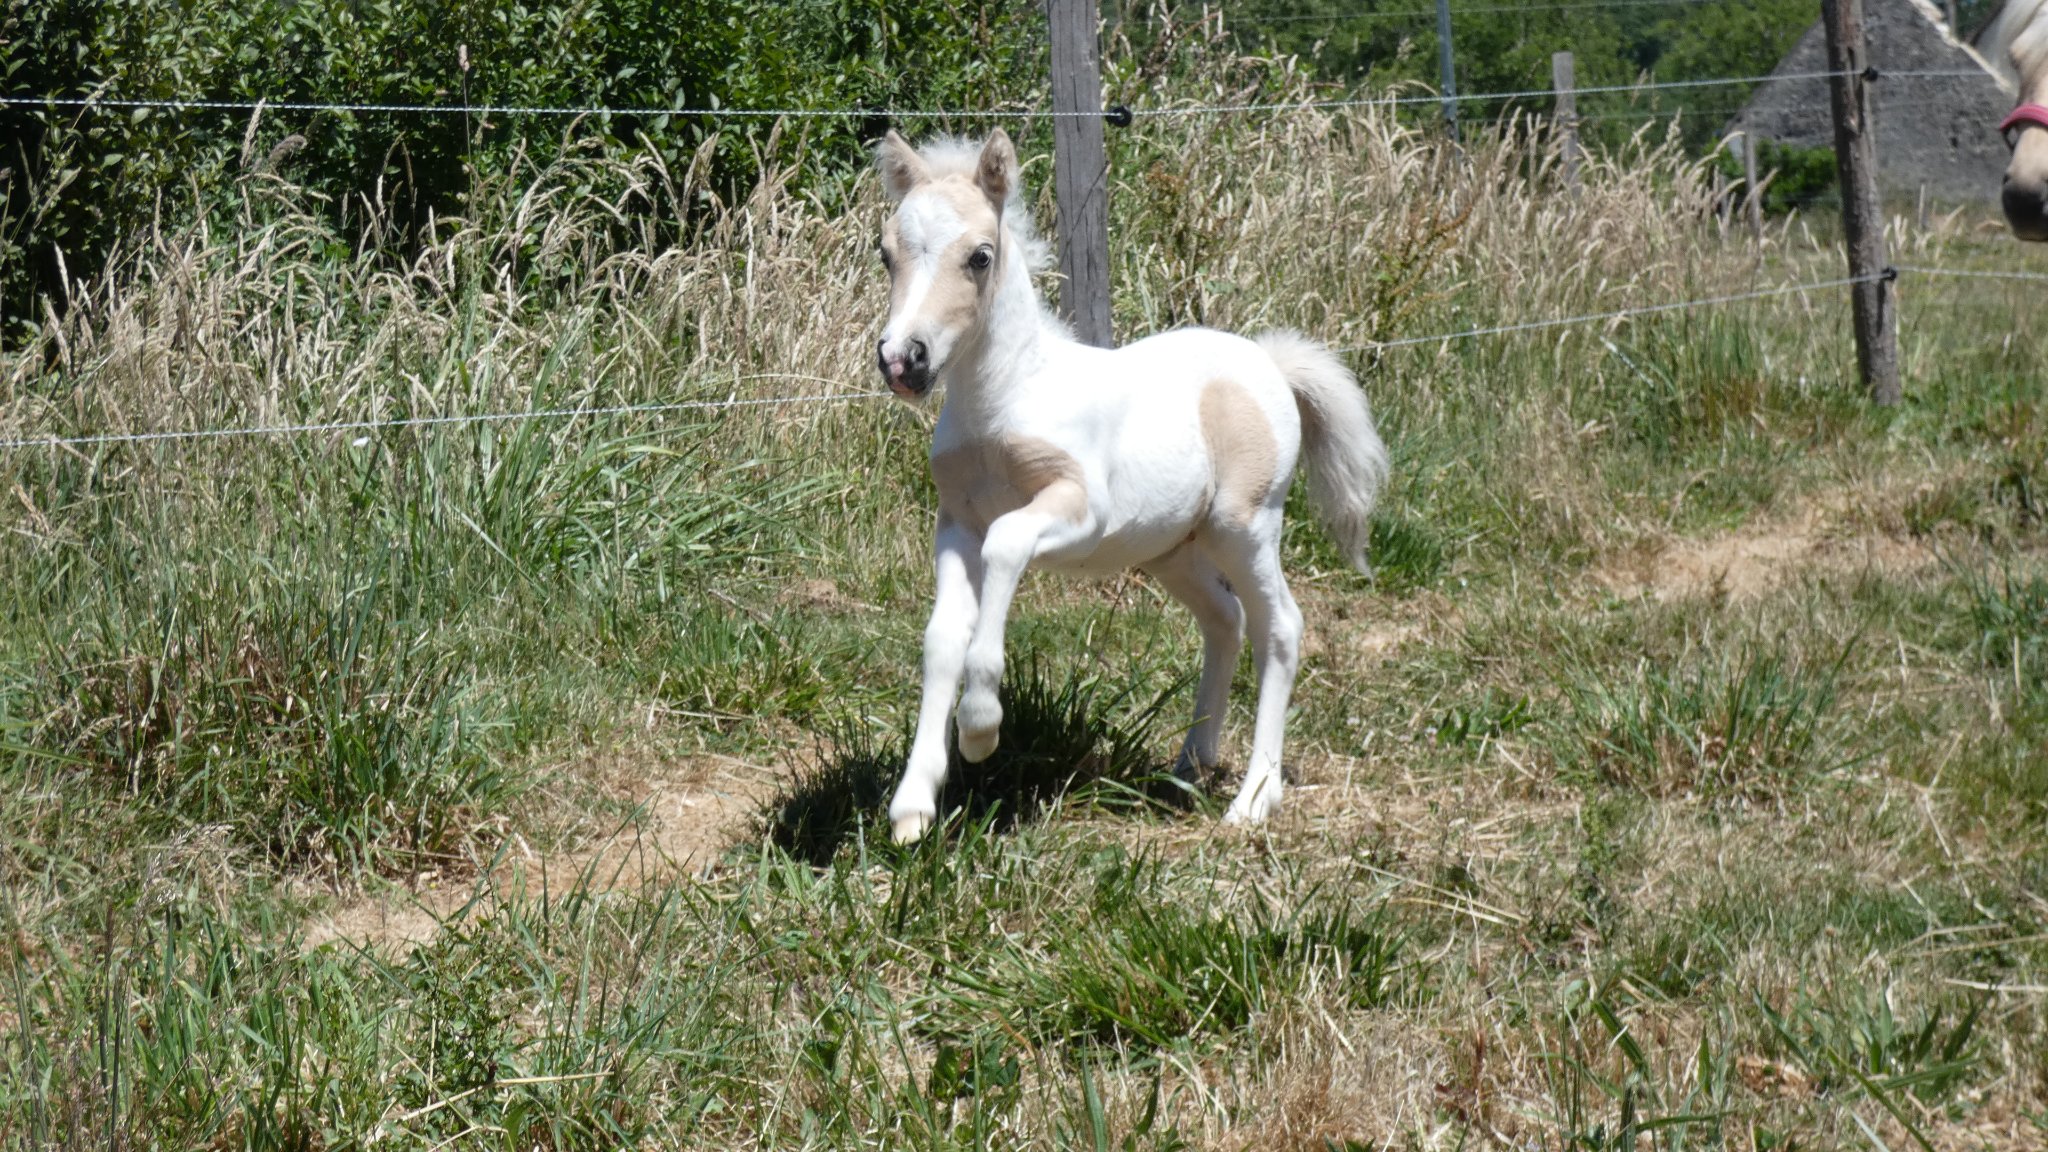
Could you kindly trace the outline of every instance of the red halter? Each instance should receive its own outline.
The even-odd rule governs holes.
[[[2010,148],[2015,142],[2014,130],[2029,124],[2039,127],[2048,128],[2048,106],[2034,103],[2021,103],[1999,124],[1999,130],[2005,137]]]

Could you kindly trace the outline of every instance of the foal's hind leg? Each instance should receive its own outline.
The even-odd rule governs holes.
[[[1188,732],[1176,771],[1183,779],[1193,780],[1200,770],[1214,768],[1219,760],[1218,747],[1221,728],[1227,708],[1230,685],[1242,644],[1243,608],[1221,571],[1202,549],[1191,544],[1148,566],[1146,570],[1195,616],[1204,638],[1203,665],[1196,695],[1193,723]]]
[[[1252,525],[1240,530],[1214,532],[1211,543],[1217,564],[1230,581],[1244,607],[1258,669],[1259,685],[1252,749],[1244,783],[1225,816],[1226,823],[1260,822],[1279,806],[1283,789],[1281,762],[1285,722],[1300,658],[1303,620],[1282,571],[1278,547],[1280,522],[1279,509],[1267,509]]]

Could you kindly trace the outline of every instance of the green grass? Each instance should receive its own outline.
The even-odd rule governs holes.
[[[1909,403],[1873,413],[1849,384],[1846,303],[1831,294],[1356,357],[1397,465],[1373,532],[1374,576],[1350,574],[1307,515],[1293,516],[1284,551],[1311,628],[1291,725],[1289,811],[1257,833],[1218,829],[1229,773],[1192,793],[1171,777],[1200,647],[1186,616],[1147,580],[1026,582],[1012,621],[1001,751],[985,765],[954,764],[938,836],[899,850],[880,818],[905,755],[929,585],[928,413],[862,402],[7,454],[0,600],[0,1146],[208,1147],[1665,1148],[2025,1147],[2048,1120],[2048,944],[2048,581],[2040,516],[2044,407],[2028,293],[1993,281],[1918,281],[1901,288]],[[225,206],[212,245],[178,232],[80,302],[58,340],[6,354],[9,428],[84,431],[630,404],[852,390],[882,301],[871,254],[876,197],[843,219],[769,187],[676,252],[645,251],[588,204],[548,222],[575,275],[550,284],[494,280],[485,253],[539,244],[538,224],[489,209],[428,242],[423,264],[340,260],[284,190]],[[1601,159],[1575,205],[1525,181],[1530,145],[1472,140],[1462,161],[1360,114],[1328,122],[1307,113],[1120,138],[1117,322],[1127,334],[1194,315],[1236,329],[1295,323],[1339,345],[1836,276],[1822,223],[1791,221],[1760,257],[1707,224],[1699,169],[1652,146]],[[720,824],[724,855],[631,883],[599,844],[612,830],[667,821],[724,787],[703,766],[738,760],[773,776]],[[1742,580],[1667,582],[1672,550],[1727,540],[1782,543]],[[1965,217],[1906,237],[1920,263],[2022,264]],[[447,922],[407,946],[343,914],[414,903]],[[1248,743],[1253,672],[1246,656],[1224,727],[1229,766]],[[588,181],[587,156],[537,176],[543,198]]]
[[[1797,776],[1821,776],[1841,765],[1834,725],[1839,658],[1811,669],[1776,652],[1734,642],[1715,655],[1695,657],[1674,668],[1643,663],[1618,675],[1611,664],[1574,670],[1562,688],[1558,741],[1560,760],[1569,767],[1581,768],[1609,782],[1642,791],[1738,797],[1778,794],[1798,783]]]

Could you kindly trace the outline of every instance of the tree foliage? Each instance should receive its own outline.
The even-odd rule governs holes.
[[[1573,52],[1576,84],[1581,88],[1623,87],[1645,82],[1767,75],[1820,13],[1816,0],[1454,0],[1451,6],[1456,90],[1465,93],[1538,92],[1550,90],[1552,53]],[[1435,9],[1427,0],[1242,0],[1225,8],[1227,22],[1240,44],[1311,57],[1324,77],[1383,87],[1404,81],[1435,88],[1440,80]],[[1748,95],[1748,85],[1585,95],[1578,102],[1589,138],[1619,141],[1649,119],[1684,111],[1689,144],[1707,145]],[[1461,101],[1461,117],[1490,120],[1513,107],[1547,112],[1552,104],[1545,94],[1508,101]]]
[[[671,173],[691,172],[707,198],[727,198],[751,185],[762,165],[796,159],[829,197],[882,122],[871,115],[775,121],[666,112],[662,109],[981,109],[1037,103],[1047,87],[1042,4],[1028,0],[389,0],[9,0],[0,21],[0,84],[12,100],[96,100],[95,107],[7,105],[0,116],[0,340],[63,304],[67,287],[105,267],[119,237],[165,219],[191,218],[223,182],[276,173],[323,199],[343,222],[373,215],[384,224],[372,242],[405,251],[427,221],[462,214],[476,175],[525,157],[542,163],[572,139],[656,152]],[[1817,14],[1818,0],[1475,0],[1453,4],[1457,84],[1464,93],[1548,90],[1551,52],[1573,50],[1581,88],[1767,72]],[[1335,89],[1436,83],[1436,23],[1428,0],[1239,0],[1221,8],[1104,0],[1113,42],[1158,57],[1165,24],[1223,26],[1226,43],[1243,52],[1295,56]],[[1689,143],[1706,146],[1747,91],[1739,86],[1584,96],[1579,103],[1589,140],[1619,142],[1650,119],[1685,109]],[[565,117],[465,111],[488,106],[652,109],[648,113]],[[1468,120],[1549,107],[1540,96],[1460,105]],[[133,101],[269,102],[260,117],[243,109],[122,107]],[[434,106],[437,114],[288,108],[325,104]],[[909,128],[980,127],[918,119]]]
[[[570,118],[464,113],[465,107],[882,109],[932,107],[977,109],[1016,99],[1042,84],[1042,37],[1031,5],[960,0],[540,0],[459,0],[430,4],[392,0],[12,0],[0,25],[8,97],[434,106],[443,114],[272,109],[254,123],[247,110],[11,107],[0,113],[0,143],[10,172],[0,246],[7,317],[20,320],[37,292],[62,292],[57,280],[91,275],[116,235],[161,211],[190,211],[194,193],[224,179],[288,166],[292,181],[328,198],[338,213],[368,196],[410,231],[432,216],[460,213],[473,170],[522,152],[539,160],[562,144]],[[716,149],[706,191],[726,195],[751,183],[769,126],[766,122],[660,113],[582,117],[572,127],[622,146],[652,149],[679,172],[707,142],[734,136],[752,145]],[[846,161],[869,125],[858,117],[802,120],[779,143]]]

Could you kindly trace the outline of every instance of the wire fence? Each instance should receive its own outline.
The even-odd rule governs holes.
[[[1504,4],[1452,7],[1450,16],[1501,15],[1571,11],[1646,8],[1686,8],[1721,0],[1570,0],[1566,2],[1526,4]],[[1260,26],[1275,24],[1307,24],[1330,25],[1357,20],[1434,20],[1439,13],[1433,9],[1365,10],[1349,12],[1277,14],[1256,16],[1255,23]],[[1126,23],[1155,24],[1161,22],[1151,16],[1135,20],[1126,19]]]
[[[1437,335],[1406,337],[1388,341],[1373,342],[1344,350],[1355,352],[1379,351],[1414,346],[1445,343],[1478,337],[1510,334],[1595,323],[1632,317],[1690,310],[1751,300],[1844,287],[1888,279],[1887,272],[1870,275],[1824,280],[1683,301],[1633,307],[1564,317],[1475,328]]]
[[[1946,268],[1907,264],[1894,265],[1899,272],[1930,276],[2018,281],[2048,281],[2048,274],[2017,271]]]
[[[75,449],[115,445],[228,440],[506,423],[842,403],[891,397],[888,391],[859,391],[833,394],[577,407],[465,414],[271,424],[203,429],[37,436],[0,439],[0,451],[31,449]],[[1876,274],[1819,280],[1691,299],[1364,343],[1336,349],[1353,355],[1595,324],[1638,317],[1689,311],[1750,301],[1832,290],[1908,275],[2048,282],[2048,274],[1998,270],[1961,269],[1909,264],[1892,266]]]
[[[0,106],[81,111],[257,112],[585,118],[629,118],[911,120],[1020,120],[1099,117],[1120,125],[1133,118],[1164,118],[1381,106],[1400,107],[1548,99],[1559,94],[1550,88],[1495,92],[1405,95],[1393,92],[1324,99],[1138,107],[1113,106],[1100,112],[1057,111],[1048,109],[743,108],[672,106],[351,103],[279,100],[140,99],[113,97],[0,97]],[[1821,81],[1848,74],[1836,71],[1812,71],[1578,87],[1573,94],[1580,97],[1751,86],[1767,82]],[[1988,75],[1980,71],[1953,69],[1879,72],[1878,80],[1953,79]]]
[[[885,390],[814,396],[793,396],[563,408],[485,413],[263,425],[207,429],[20,438],[0,440],[0,450],[31,448],[76,448],[107,445],[290,436],[326,433],[383,431],[410,428],[674,413],[685,411],[714,411],[740,408],[835,403],[890,396]]]
[[[1029,120],[1100,116],[1122,126],[1134,120],[1363,107],[1409,107],[1548,99],[1558,95],[1554,88],[1444,94],[1402,94],[1396,91],[1336,98],[1106,109],[1099,113],[1025,109],[750,108],[663,106],[355,103],[302,101],[0,96],[0,107],[102,111],[292,112],[334,114],[606,118]],[[0,438],[0,450],[73,449],[113,445],[280,437],[484,424],[849,402],[890,396],[888,391],[659,403],[258,425],[205,429]],[[1874,274],[1808,282],[1694,299],[1364,343],[1341,351],[1368,353],[1577,326],[1848,287],[1905,274],[2048,282],[2048,274],[1901,265]],[[1576,97],[1747,87],[1768,82],[1821,82],[1850,74],[1837,71],[1808,71],[1579,87]],[[1709,0],[1566,0],[1552,3],[1459,8],[1453,15],[1689,5]],[[1577,121],[1652,119],[1690,114],[1725,115],[1738,108],[1683,108],[1596,113],[1576,116]],[[1863,73],[1881,80],[1950,79],[1983,75],[1980,71],[1952,69]],[[1435,16],[1434,10],[1304,15],[1298,19],[1333,22],[1356,17],[1382,18]]]

